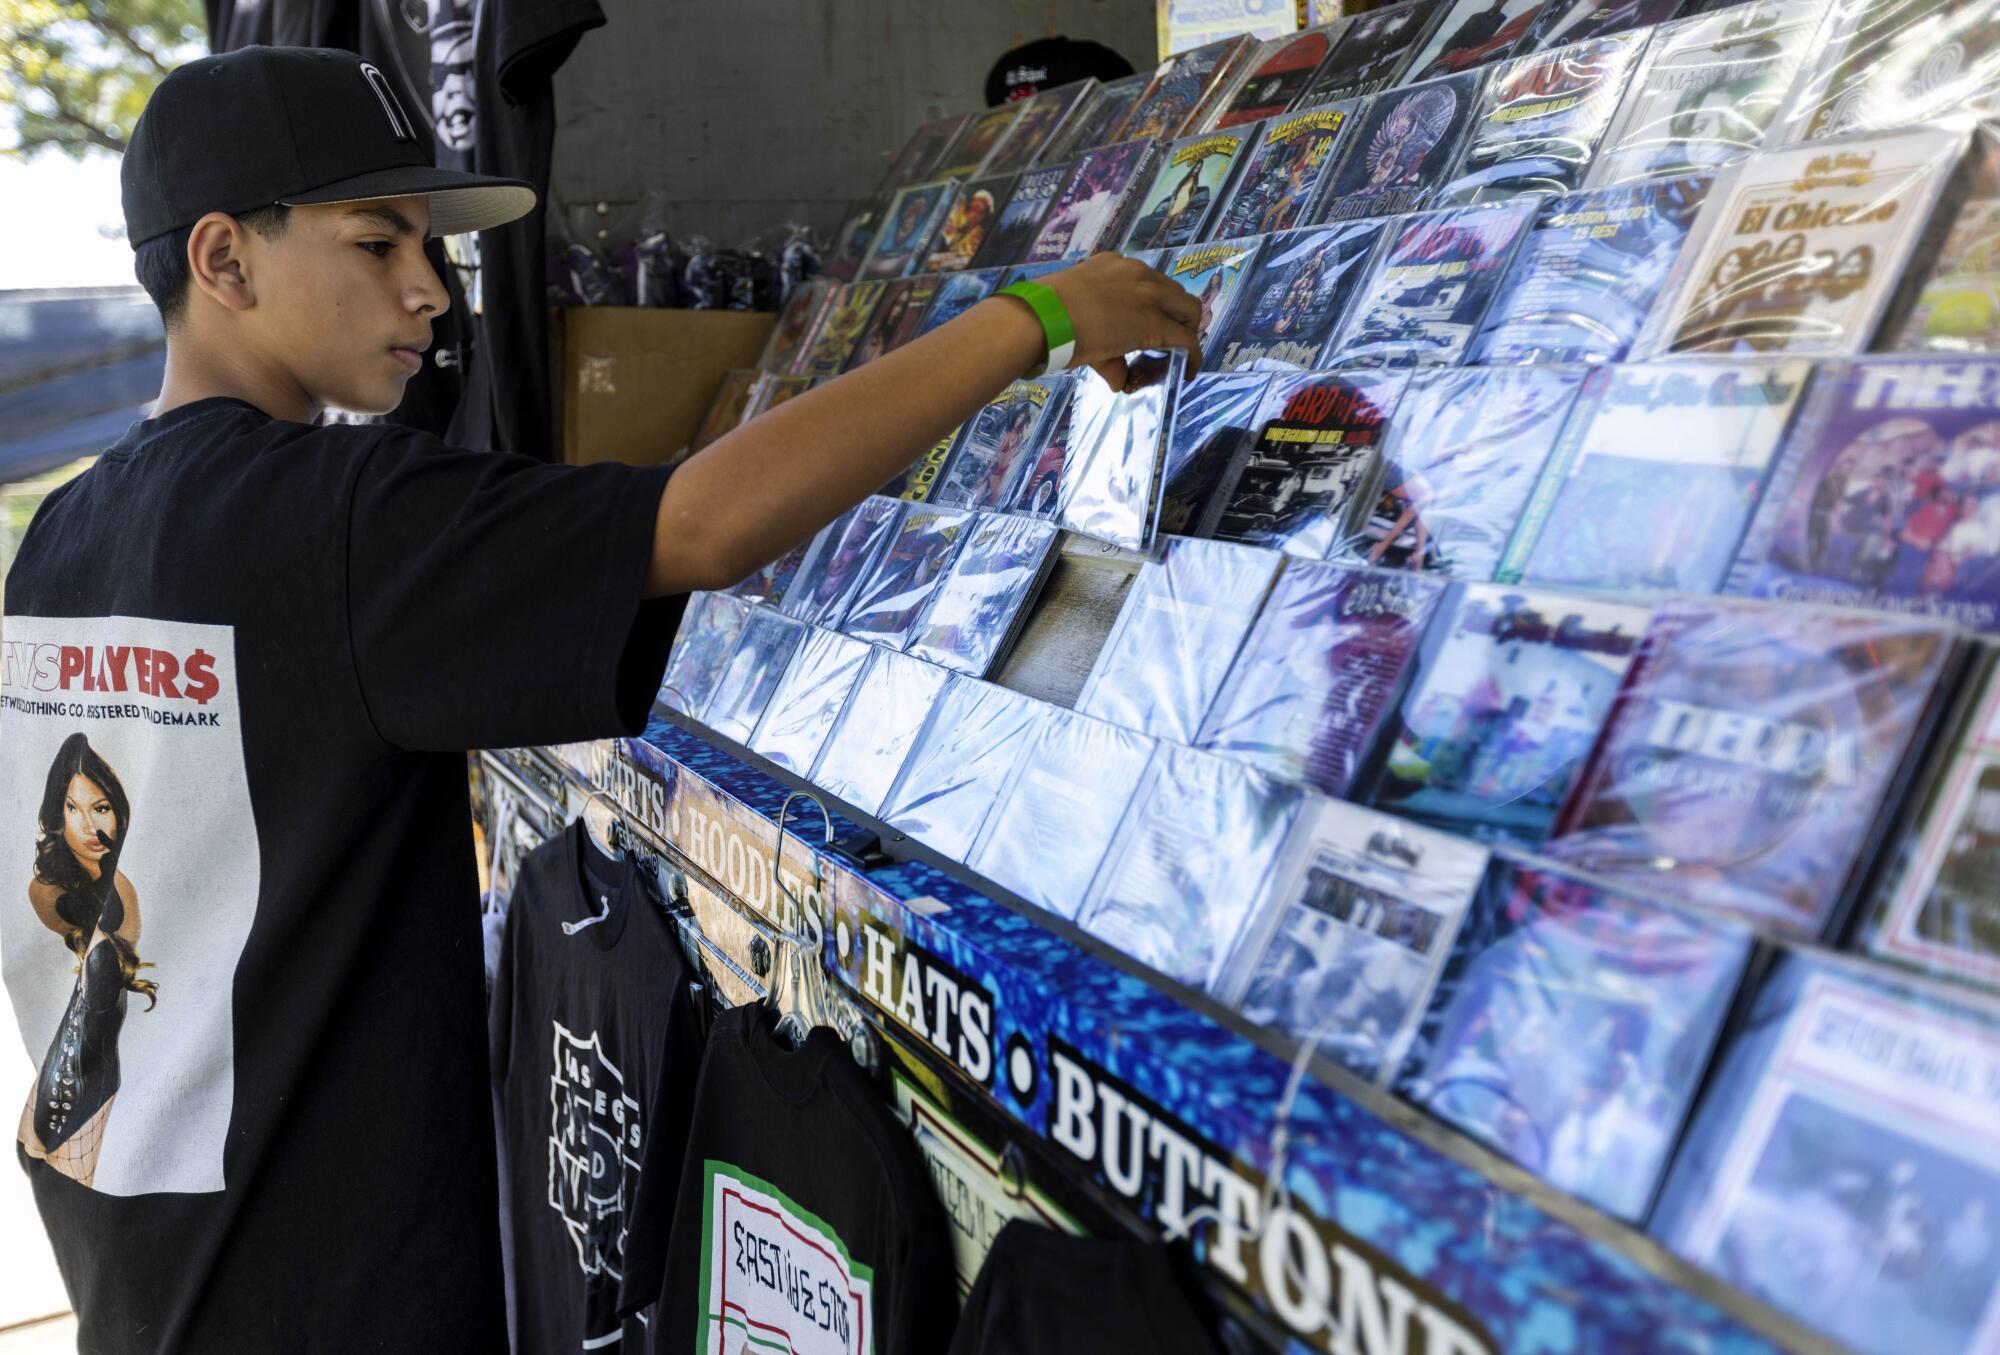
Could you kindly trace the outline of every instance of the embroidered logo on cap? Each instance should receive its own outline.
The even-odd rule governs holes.
[[[371,63],[361,62],[357,68],[375,92],[389,122],[393,136],[399,141],[412,142],[416,140],[412,125],[383,72]]]

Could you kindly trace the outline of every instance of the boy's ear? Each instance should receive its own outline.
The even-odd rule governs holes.
[[[198,220],[191,230],[188,246],[187,262],[191,286],[230,310],[246,310],[255,304],[254,285],[247,256],[250,232],[232,217],[222,212],[212,212]]]

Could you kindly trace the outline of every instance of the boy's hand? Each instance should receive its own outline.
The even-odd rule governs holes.
[[[1182,349],[1188,353],[1187,374],[1193,377],[1200,369],[1198,332],[1202,311],[1201,302],[1159,271],[1138,261],[1113,253],[1101,253],[1042,279],[1066,307],[1076,334],[1075,365],[1093,367],[1114,389],[1123,390],[1128,382],[1125,354],[1147,349]]]

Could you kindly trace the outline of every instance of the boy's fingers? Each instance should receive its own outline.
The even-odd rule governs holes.
[[[1129,370],[1124,358],[1120,356],[1100,363],[1091,364],[1093,370],[1115,391],[1123,391],[1129,379]]]
[[[1197,325],[1201,317],[1201,305],[1198,299],[1170,280],[1165,281],[1165,293],[1161,300],[1161,306],[1171,318],[1185,325]]]

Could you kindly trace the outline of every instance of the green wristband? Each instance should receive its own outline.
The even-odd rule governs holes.
[[[1047,348],[1046,357],[1041,367],[1031,374],[1035,376],[1066,369],[1074,358],[1076,338],[1074,327],[1067,311],[1058,295],[1044,284],[1033,281],[1021,281],[1000,289],[995,295],[1014,296],[1029,305],[1042,325]]]

